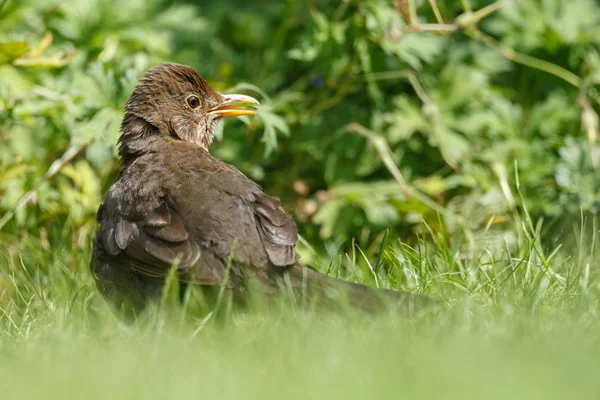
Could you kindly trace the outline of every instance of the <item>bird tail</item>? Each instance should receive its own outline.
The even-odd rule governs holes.
[[[281,282],[285,288],[291,288],[295,296],[302,298],[329,309],[337,309],[347,307],[351,309],[357,309],[369,312],[378,312],[388,310],[396,310],[412,312],[437,303],[436,299],[429,297],[406,292],[374,288],[363,285],[340,280],[330,276],[319,273],[301,264],[296,264],[281,275]]]

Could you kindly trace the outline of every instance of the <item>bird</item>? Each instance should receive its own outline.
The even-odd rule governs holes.
[[[233,166],[213,157],[209,151],[217,125],[222,118],[255,115],[260,101],[244,94],[221,94],[212,89],[198,72],[189,66],[173,63],[163,63],[145,72],[126,103],[118,146],[121,169],[117,179],[108,190],[97,212],[98,229],[94,240],[90,268],[98,290],[107,301],[118,308],[140,312],[150,303],[161,297],[167,277],[172,270],[182,285],[207,289],[222,288],[234,298],[243,300],[250,289],[255,288],[269,298],[277,298],[283,291],[329,307],[343,300],[351,307],[375,312],[391,304],[412,310],[418,306],[433,303],[431,298],[411,293],[380,289],[336,279],[302,264],[295,249],[298,238],[296,225],[277,199],[264,193],[260,186]]]

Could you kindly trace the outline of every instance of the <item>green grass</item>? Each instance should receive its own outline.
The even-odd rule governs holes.
[[[440,298],[443,304],[409,316],[385,313],[376,316],[322,313],[284,302],[268,311],[254,309],[224,313],[221,318],[209,318],[198,309],[168,305],[154,308],[131,324],[117,318],[97,294],[88,271],[89,249],[87,236],[77,237],[68,225],[48,234],[49,243],[35,235],[0,236],[0,385],[6,399],[57,398],[113,399],[184,398],[345,398],[523,398],[597,398],[600,388],[597,371],[600,358],[598,307],[600,298],[594,221],[563,236],[559,251],[543,246],[541,225],[534,225],[525,213],[512,221],[512,235],[495,235],[491,224],[486,232],[473,234],[463,229],[452,235],[441,235],[423,225],[424,235],[410,247],[390,239],[385,246],[374,242],[373,250],[358,250],[317,259],[323,269],[355,281],[424,293]]]

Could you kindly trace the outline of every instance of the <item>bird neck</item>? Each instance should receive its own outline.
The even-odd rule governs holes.
[[[119,147],[118,152],[121,159],[125,164],[144,154],[156,152],[160,146],[160,138],[159,129],[144,119],[126,111],[121,127],[122,134],[119,139]]]

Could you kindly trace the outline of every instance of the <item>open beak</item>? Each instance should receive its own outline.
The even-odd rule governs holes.
[[[256,114],[256,105],[260,104],[259,101],[252,97],[240,94],[222,94],[223,102],[209,111],[208,114],[217,115],[221,117],[233,117]]]

